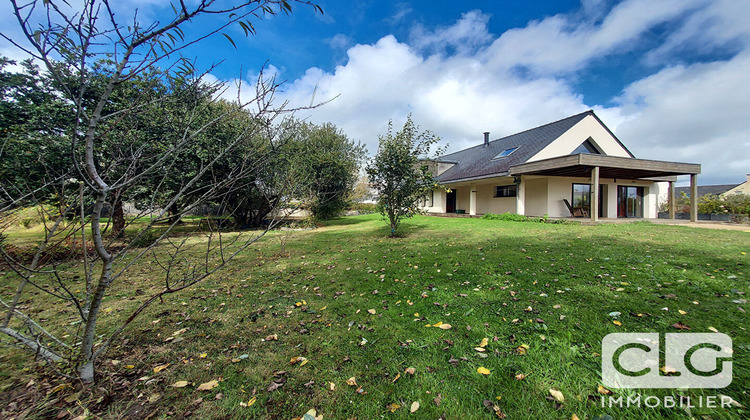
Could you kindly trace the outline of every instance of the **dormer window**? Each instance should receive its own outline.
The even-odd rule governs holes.
[[[517,150],[520,146],[519,147],[515,147],[506,149],[504,150],[493,158],[493,159],[497,159],[506,157],[508,156]]]

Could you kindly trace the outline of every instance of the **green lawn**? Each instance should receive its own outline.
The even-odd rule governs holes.
[[[274,232],[213,279],[151,307],[102,361],[102,390],[63,400],[76,391],[72,388],[49,392],[35,411],[37,417],[54,416],[63,408],[78,416],[86,407],[102,416],[119,417],[137,405],[157,417],[182,416],[190,411],[196,418],[295,418],[314,408],[326,418],[497,418],[491,404],[511,419],[593,418],[607,414],[615,418],[747,418],[750,414],[750,338],[746,302],[750,272],[750,233],[637,223],[620,225],[585,226],[426,217],[416,217],[403,224],[404,237],[387,239],[388,228],[377,215],[342,218],[314,231]],[[601,408],[601,338],[612,332],[681,332],[672,325],[679,322],[691,328],[688,332],[722,331],[733,339],[733,384],[722,390],[612,390],[615,396],[729,396],[745,408]],[[146,260],[105,299],[104,329],[126,316],[143,296],[128,300],[135,290],[147,294],[161,285],[149,282],[150,266]],[[14,349],[0,354],[0,390],[7,394],[35,379],[44,368]],[[197,391],[198,385],[216,379],[219,385],[208,391]],[[5,296],[13,284],[5,276],[0,288]],[[550,388],[562,392],[562,404],[550,396]],[[63,313],[71,308],[44,308],[50,313]],[[417,413],[408,412],[414,401],[421,403]],[[183,388],[171,387],[180,380],[190,382]],[[486,376],[476,372],[481,366],[492,372]],[[475,350],[487,338],[484,353]],[[49,319],[64,320],[65,315],[49,315]],[[308,359],[291,365],[294,356]],[[284,239],[287,256],[279,254]],[[155,374],[155,366],[169,365]],[[434,326],[450,323],[449,330]],[[353,376],[357,386],[346,385]]]

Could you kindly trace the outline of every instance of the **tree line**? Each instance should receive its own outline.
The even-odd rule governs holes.
[[[126,226],[123,204],[129,203],[149,214],[160,208],[167,211],[166,221],[173,221],[197,206],[214,205],[238,228],[258,228],[275,208],[290,201],[303,204],[318,220],[334,217],[347,207],[366,152],[363,146],[351,140],[332,123],[315,124],[288,117],[275,124],[270,124],[233,102],[216,98],[222,86],[168,77],[156,67],[117,85],[102,111],[104,118],[99,129],[100,148],[96,163],[106,183],[139,175],[140,181],[114,191],[107,203],[112,222],[110,232],[121,237]],[[43,202],[60,204],[58,198],[77,183],[75,165],[67,156],[74,145],[70,131],[76,118],[74,105],[64,97],[63,90],[82,91],[83,110],[93,109],[111,73],[113,62],[101,61],[91,68],[85,86],[77,86],[81,78],[62,63],[53,63],[66,78],[59,80],[42,71],[29,60],[20,63],[21,71],[7,70],[15,62],[0,57],[0,139],[4,164],[0,169],[0,193],[3,207]],[[201,132],[171,152],[170,159],[160,164],[159,160],[188,130]],[[231,152],[212,162],[217,150],[221,150],[238,137],[244,137]],[[194,178],[210,163],[210,167],[176,200],[171,200],[187,181]],[[127,113],[133,103],[143,104]],[[83,155],[83,150],[72,150]]]

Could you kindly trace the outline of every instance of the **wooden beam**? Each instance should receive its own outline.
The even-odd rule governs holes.
[[[676,207],[674,182],[670,180],[669,185],[668,195],[669,211],[669,218],[671,219],[675,219]]]
[[[592,190],[590,208],[590,217],[593,222],[598,220],[599,190],[599,167],[597,166],[592,169],[591,174],[591,186]]]
[[[698,206],[698,202],[697,175],[693,173],[690,177],[690,188],[691,192],[690,197],[690,218],[691,222],[697,222]]]
[[[544,174],[553,175],[557,173],[561,174],[577,172],[588,168],[599,167],[603,171],[610,174],[604,177],[626,178],[622,175],[627,174],[629,179],[670,176],[674,175],[697,174],[701,173],[701,164],[696,164],[649,160],[590,154],[579,154],[546,159],[514,166],[509,169],[510,175],[519,175]],[[614,175],[619,171],[621,175]]]

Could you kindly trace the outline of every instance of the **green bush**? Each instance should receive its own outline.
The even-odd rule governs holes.
[[[727,196],[720,196],[711,194],[707,194],[698,198],[698,212],[709,214],[722,213],[741,214],[750,215],[750,195],[740,194],[734,194]],[[683,192],[680,197],[676,198],[676,210],[679,212],[690,212],[690,204],[689,197]],[[668,211],[668,203],[662,203],[660,211]]]
[[[520,215],[512,213],[507,212],[502,214],[498,215],[490,213],[485,214],[481,217],[482,219],[491,220],[513,221],[518,222],[526,222],[531,220],[526,216]]]
[[[369,214],[377,212],[377,205],[374,203],[364,203],[356,202],[349,205],[348,210],[360,212],[358,213],[362,214]]]
[[[733,194],[724,198],[725,207],[726,205],[730,212],[736,214],[743,214],[750,215],[750,195],[742,194]]]
[[[569,221],[562,219],[549,219],[549,216],[546,214],[540,217],[530,217],[507,212],[499,215],[490,213],[485,214],[480,218],[487,220],[497,220],[519,222],[534,222],[539,223],[562,224],[568,224]]]

